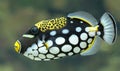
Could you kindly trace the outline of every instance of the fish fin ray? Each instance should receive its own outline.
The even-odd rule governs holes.
[[[116,23],[113,17],[110,13],[106,12],[107,13],[104,13],[100,20],[100,24],[102,24],[103,28],[103,33],[104,33],[102,37],[104,41],[105,40],[108,44],[111,44],[115,42],[117,35],[117,30]]]

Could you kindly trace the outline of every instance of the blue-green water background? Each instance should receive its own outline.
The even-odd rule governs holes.
[[[119,33],[120,29],[119,27],[120,17],[120,0],[0,0],[0,71],[119,71],[120,69],[120,43],[119,45],[120,39]],[[101,46],[101,48],[98,53],[92,56],[87,56],[85,57],[78,55],[57,60],[55,60],[48,62],[39,62],[33,61],[23,56],[18,54],[14,51],[13,46],[14,42],[29,28],[39,21],[45,19],[49,19],[57,17],[65,16],[69,13],[74,12],[76,11],[85,11],[89,12],[94,15],[97,19],[99,22],[99,19],[104,12],[108,11],[112,13],[115,18],[117,22],[118,28],[118,37],[115,44],[110,46],[103,42]]]

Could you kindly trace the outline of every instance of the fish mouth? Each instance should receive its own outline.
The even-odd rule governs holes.
[[[17,40],[14,45],[14,48],[17,53],[20,53],[21,48],[21,44],[19,40]]]

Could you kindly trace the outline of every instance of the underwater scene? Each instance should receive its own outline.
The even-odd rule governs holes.
[[[120,50],[119,45],[120,39],[120,10],[119,6],[120,4],[120,0],[0,0],[0,55],[0,71],[119,71],[120,63],[120,54],[119,56]]]

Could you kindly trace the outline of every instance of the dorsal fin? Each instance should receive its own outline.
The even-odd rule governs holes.
[[[68,17],[73,18],[77,18],[87,22],[88,23],[93,26],[96,26],[98,23],[96,19],[90,14],[86,12],[82,11],[77,11],[79,12],[76,12],[68,14],[67,18]]]

